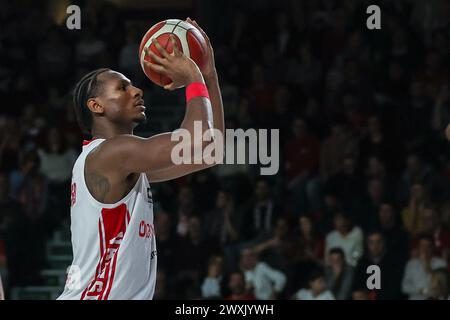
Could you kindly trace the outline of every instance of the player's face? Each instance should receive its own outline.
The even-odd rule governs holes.
[[[146,119],[145,109],[142,90],[132,85],[131,81],[122,74],[114,71],[109,71],[99,75],[99,80],[103,81],[101,94],[98,98],[104,109],[105,116],[114,123],[125,125],[130,123],[135,123],[136,125],[145,121]]]

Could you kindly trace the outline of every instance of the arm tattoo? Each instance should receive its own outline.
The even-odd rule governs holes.
[[[90,171],[92,172],[86,172],[86,184],[89,190],[94,197],[96,199],[101,202],[103,202],[107,194],[110,189],[110,184],[107,178],[95,171]]]

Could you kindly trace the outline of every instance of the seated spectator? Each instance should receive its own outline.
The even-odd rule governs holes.
[[[286,277],[283,273],[268,266],[265,262],[261,262],[254,250],[248,248],[241,251],[241,261],[240,266],[245,275],[246,287],[248,291],[252,290],[256,298],[260,300],[275,299],[281,294],[286,284]]]
[[[319,141],[315,135],[308,132],[307,123],[301,118],[295,118],[292,124],[292,137],[286,143],[284,152],[286,176],[287,176],[287,187],[290,192],[296,213],[301,209],[305,211],[314,210],[318,210],[320,206],[319,183],[318,173],[320,148]]]
[[[300,255],[302,255],[302,261],[303,259],[315,261],[317,264],[321,264],[323,262],[324,252],[324,241],[323,236],[316,231],[311,217],[305,215],[299,217],[299,241],[301,250],[300,251]]]
[[[174,210],[176,213],[177,218],[176,233],[182,237],[186,236],[188,232],[189,218],[193,213],[195,208],[194,205],[194,196],[193,191],[191,186],[187,185],[181,187],[179,191],[177,196],[177,200],[175,204],[176,208]]]
[[[176,287],[185,289],[184,291],[180,289],[180,294],[185,294],[184,298],[190,299],[200,297],[201,274],[206,264],[207,260],[214,248],[210,240],[203,235],[201,225],[201,219],[197,216],[191,216],[188,221],[188,232],[186,236],[180,239],[176,248],[176,265],[173,265],[176,279]]]
[[[299,224],[298,235],[294,235],[294,245],[295,252],[294,263],[291,271],[288,275],[292,279],[289,282],[289,287],[288,291],[291,292],[300,288],[308,286],[308,275],[314,270],[323,265],[324,243],[324,239],[316,230],[311,217],[303,215],[298,218]]]
[[[336,300],[333,294],[327,287],[324,273],[321,271],[313,271],[309,276],[309,289],[301,289],[294,295],[293,299],[300,300]]]
[[[349,154],[342,158],[342,170],[335,175],[329,178],[327,185],[327,188],[331,189],[337,196],[340,200],[342,205],[347,208],[353,208],[355,205],[355,200],[359,200],[363,197],[364,183],[363,177],[361,176],[357,170],[356,164],[357,158],[353,155]]]
[[[367,249],[365,254],[359,262],[355,270],[354,288],[363,288],[367,286],[367,280],[369,276],[367,273],[367,268],[372,265],[378,265],[381,271],[381,289],[374,290],[372,293],[372,298],[378,300],[385,300],[398,299],[402,298],[401,291],[401,285],[402,273],[405,265],[397,255],[397,252],[391,252],[387,250],[385,240],[382,233],[379,231],[371,231],[367,237]]]
[[[430,235],[434,240],[434,246],[435,250],[434,254],[438,257],[440,257],[445,261],[450,261],[450,232],[447,230],[445,230],[440,222],[440,218],[438,214],[434,208],[428,207],[423,209],[420,216],[421,220],[420,224],[422,229],[420,233]]]
[[[218,299],[223,297],[223,282],[224,278],[223,271],[223,257],[219,255],[214,255],[210,257],[208,267],[208,271],[207,275],[204,279],[201,288],[202,298],[209,299]]]
[[[407,263],[402,283],[402,289],[403,293],[408,295],[410,300],[422,300],[426,298],[427,290],[431,284],[431,274],[433,270],[446,267],[446,263],[443,259],[433,256],[434,246],[434,242],[431,237],[424,235],[419,238],[418,245],[418,258],[413,258]]]
[[[287,219],[281,217],[277,219],[275,227],[268,239],[256,245],[253,249],[257,255],[261,257],[261,260],[265,261],[272,267],[286,272],[292,260],[295,250],[289,232],[289,223]]]
[[[325,277],[328,289],[329,288],[336,300],[345,300],[350,298],[353,280],[353,268],[346,263],[344,251],[340,248],[332,248],[328,254],[328,265],[325,269]]]
[[[390,201],[386,200],[381,203],[380,208],[378,212],[378,224],[379,228],[382,233],[385,240],[385,244],[387,252],[395,252],[399,259],[399,263],[406,263],[409,257],[409,235],[403,227],[401,223],[401,219],[395,210],[394,204]]]
[[[58,226],[70,209],[69,205],[70,201],[69,197],[70,183],[73,166],[78,156],[75,150],[68,148],[66,141],[63,140],[64,136],[60,128],[54,127],[48,131],[44,147],[38,149],[38,153],[40,161],[40,173],[45,177],[48,182],[49,205],[52,209],[48,215],[48,225],[49,231]]]
[[[271,231],[275,221],[276,215],[280,213],[280,209],[275,202],[269,183],[266,179],[260,178],[256,183],[254,190],[254,197],[250,202],[250,204],[245,216],[243,225],[244,227],[243,234],[250,240],[258,241],[268,235]]]
[[[204,229],[208,236],[215,239],[218,244],[225,245],[237,242],[240,238],[240,231],[242,220],[242,216],[236,211],[234,198],[231,193],[222,190],[217,193],[215,209],[205,215]]]
[[[345,211],[338,211],[334,217],[334,227],[335,229],[327,234],[325,242],[325,255],[332,248],[338,247],[343,249],[347,262],[350,266],[355,267],[363,253],[363,234],[361,229],[357,226],[353,226],[350,216]]]
[[[346,123],[337,118],[331,126],[331,131],[329,136],[321,143],[320,164],[320,175],[325,181],[341,172],[345,171],[348,176],[354,175],[351,169],[355,168],[349,163],[345,165],[348,169],[344,169],[344,159],[348,159],[347,162],[352,159],[354,165],[354,157],[348,155],[357,153],[358,148],[357,143],[358,145],[357,139],[350,134],[348,129]]]
[[[428,291],[428,299],[433,300],[450,300],[450,277],[449,272],[446,268],[437,269],[432,271],[431,276],[430,287]]]
[[[411,187],[409,202],[407,206],[402,210],[402,217],[404,225],[407,231],[413,236],[417,236],[422,228],[420,216],[422,211],[425,207],[426,199],[424,186],[420,183],[414,183]]]
[[[233,271],[229,276],[228,288],[230,292],[230,295],[225,298],[225,300],[255,300],[255,296],[251,293],[246,292],[246,287],[245,276],[243,272],[239,271]]]
[[[161,211],[156,211],[154,216],[155,222],[155,231],[158,237],[158,266],[164,269],[169,277],[168,282],[169,282],[176,269],[176,259],[177,249],[179,245],[179,239],[174,231],[173,224],[171,217],[167,212]]]

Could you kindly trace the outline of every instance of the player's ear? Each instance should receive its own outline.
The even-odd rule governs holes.
[[[102,114],[104,111],[104,109],[102,105],[98,102],[96,98],[91,98],[87,100],[87,105],[91,112],[99,114]]]

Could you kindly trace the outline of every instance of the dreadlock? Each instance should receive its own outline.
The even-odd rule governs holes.
[[[76,85],[74,89],[73,96],[74,109],[77,121],[80,127],[85,134],[90,134],[92,129],[92,122],[93,120],[92,115],[87,105],[87,101],[91,98],[95,97],[98,95],[101,88],[101,81],[97,80],[98,75],[102,73],[111,70],[107,68],[102,68],[90,72],[83,77]]]

